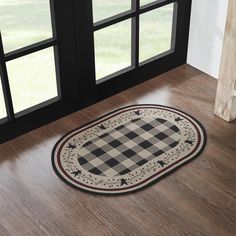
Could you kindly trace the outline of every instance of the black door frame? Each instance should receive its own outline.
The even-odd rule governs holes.
[[[62,1],[50,0],[51,6],[54,38],[41,42],[4,55],[0,53],[0,69],[2,78],[4,93],[7,103],[8,118],[0,120],[0,143],[4,142],[50,122],[115,94],[185,63],[186,63],[188,39],[190,16],[191,0],[175,0],[157,1],[139,9],[139,0],[132,0],[132,7],[139,11],[129,11],[99,22],[94,26],[92,12],[92,0],[81,1],[73,0]],[[139,38],[137,34],[132,34],[133,40],[136,40],[136,46],[132,49],[133,55],[132,60],[133,68],[119,72],[96,83],[95,76],[94,41],[93,35],[94,30],[98,30],[107,25],[132,17],[133,30],[139,28],[139,13],[160,7],[173,2],[177,2],[178,6],[175,39],[175,50],[167,55],[156,58],[147,63],[137,64],[138,52],[137,47]],[[10,97],[8,80],[5,68],[7,61],[39,50],[50,46],[54,46],[55,56],[55,61],[60,65],[57,72],[61,89],[60,99],[53,99],[22,112],[14,116]]]
[[[63,116],[69,114],[77,109],[76,103],[73,101],[78,100],[78,97],[76,67],[75,40],[75,36],[73,24],[74,20],[73,16],[74,12],[73,5],[73,0],[62,1],[50,0],[52,23],[53,38],[42,41],[14,51],[4,55],[2,43],[0,39],[0,72],[2,81],[4,97],[6,102],[7,118],[1,119],[0,122],[0,143],[4,142],[34,129]],[[7,61],[13,60],[37,51],[48,48],[53,46],[54,50],[56,68],[58,91],[58,97],[49,100],[18,113],[14,114],[6,66]],[[72,37],[68,37],[69,34]]]

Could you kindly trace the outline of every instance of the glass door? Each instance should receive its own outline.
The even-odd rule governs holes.
[[[31,130],[58,118],[94,103],[185,63],[186,61],[191,0],[88,0],[81,1],[69,0],[64,1],[50,0],[0,0],[0,138],[1,142]]]
[[[71,104],[72,97],[77,97],[71,95],[74,90],[74,94],[78,93],[73,89],[75,81],[75,68],[72,67],[74,58],[73,53],[74,48],[68,46],[73,43],[74,34],[72,30],[68,35],[65,26],[73,30],[73,18],[64,18],[63,24],[60,18],[64,15],[73,14],[72,0],[62,4],[52,0],[41,0],[37,1],[33,0],[1,0],[0,3],[0,131],[2,131],[0,136],[4,138],[14,127],[16,132],[25,130],[24,126],[31,126],[25,123],[30,122],[35,127],[50,120],[54,114],[61,114],[66,111]],[[67,34],[67,39],[62,35]]]
[[[55,57],[57,48],[56,36],[52,29],[50,5],[48,0],[34,1],[23,1],[1,0],[0,5],[0,24],[1,28],[0,47],[0,53],[2,57],[1,74],[9,119],[20,115],[29,109],[35,108],[36,109],[45,102],[54,101],[60,98],[60,82],[57,78],[56,71],[58,64]],[[1,105],[1,114],[5,108]]]
[[[115,93],[151,78],[186,62],[189,24],[191,0],[112,0],[108,1],[104,0],[89,0],[75,2],[75,14],[77,25],[76,25],[78,37],[77,41],[78,45],[78,55],[82,50],[87,52],[82,56],[89,66],[85,69],[89,71],[89,77],[86,81],[88,90],[84,84],[84,92],[93,91],[97,100],[102,99]],[[81,24],[82,20],[85,22],[86,26]],[[81,75],[86,75],[82,68],[82,72]],[[79,30],[84,27],[83,33]],[[84,81],[78,82],[82,85]],[[85,37],[81,39],[82,35]]]
[[[177,11],[177,2],[168,3],[166,0],[166,5],[161,6],[159,5],[160,1],[132,1],[128,0],[124,1],[115,0],[107,2],[106,0],[93,0],[93,12],[94,34],[95,61],[96,71],[96,81],[103,81],[114,76],[133,69],[138,66],[156,59],[162,56],[172,53],[175,48],[176,19]]]

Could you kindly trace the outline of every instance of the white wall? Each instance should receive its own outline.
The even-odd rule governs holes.
[[[190,31],[187,63],[208,74],[218,79],[220,64],[221,56],[223,41],[225,26],[227,12],[228,0],[192,0],[192,9],[191,16]]]

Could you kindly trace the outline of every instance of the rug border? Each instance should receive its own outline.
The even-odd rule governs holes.
[[[189,163],[200,155],[203,151],[206,145],[207,141],[207,133],[205,128],[200,121],[199,121],[191,115],[179,109],[174,108],[169,106],[153,104],[132,104],[134,105],[130,105],[118,108],[111,111],[89,122],[70,131],[61,137],[54,145],[51,155],[51,161],[53,169],[57,176],[64,182],[68,185],[75,189],[82,191],[89,194],[108,196],[123,195],[135,193],[135,192],[140,191],[150,186],[176,171],[178,169]],[[155,179],[143,186],[139,188],[131,190],[127,192],[95,192],[78,187],[80,186],[75,186],[75,185],[68,181],[60,174],[55,165],[54,158],[55,151],[59,143],[67,136],[79,129],[81,129],[103,118],[121,110],[129,108],[136,107],[137,106],[153,106],[167,108],[175,110],[180,112],[188,116],[194,120],[201,128],[203,133],[203,138],[204,138],[202,147],[201,148],[198,153],[183,163],[175,167],[168,172]]]

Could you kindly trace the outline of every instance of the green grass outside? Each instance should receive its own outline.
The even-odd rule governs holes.
[[[52,36],[48,0],[0,0],[0,27],[3,36],[5,52],[8,52],[51,37]],[[44,50],[44,51],[33,54],[18,60],[13,61],[8,63],[9,76],[10,84],[13,95],[14,108],[16,112],[32,106],[48,99],[56,95],[55,73],[54,64],[52,61],[52,54],[51,50]],[[131,20],[127,20],[123,22],[110,27],[105,28],[95,33],[96,71],[97,79],[119,70],[130,65],[131,58],[130,54],[131,50]],[[172,4],[157,11],[153,11],[142,15],[140,23],[140,62],[168,49],[170,45],[170,35],[172,11]],[[94,15],[95,21],[130,9],[130,0],[115,0],[111,1],[105,0],[94,0]],[[0,118],[5,116],[5,108],[3,100],[1,86],[0,88]],[[150,3],[150,0],[141,0],[141,4]]]
[[[52,50],[49,49],[38,52],[7,63],[10,84],[15,112],[23,110],[56,96],[55,71]],[[9,52],[42,40],[52,37],[50,13],[49,12],[49,0],[0,0],[0,27],[2,34],[5,52]],[[0,118],[6,116],[5,108],[2,96],[2,89],[0,92]]]

